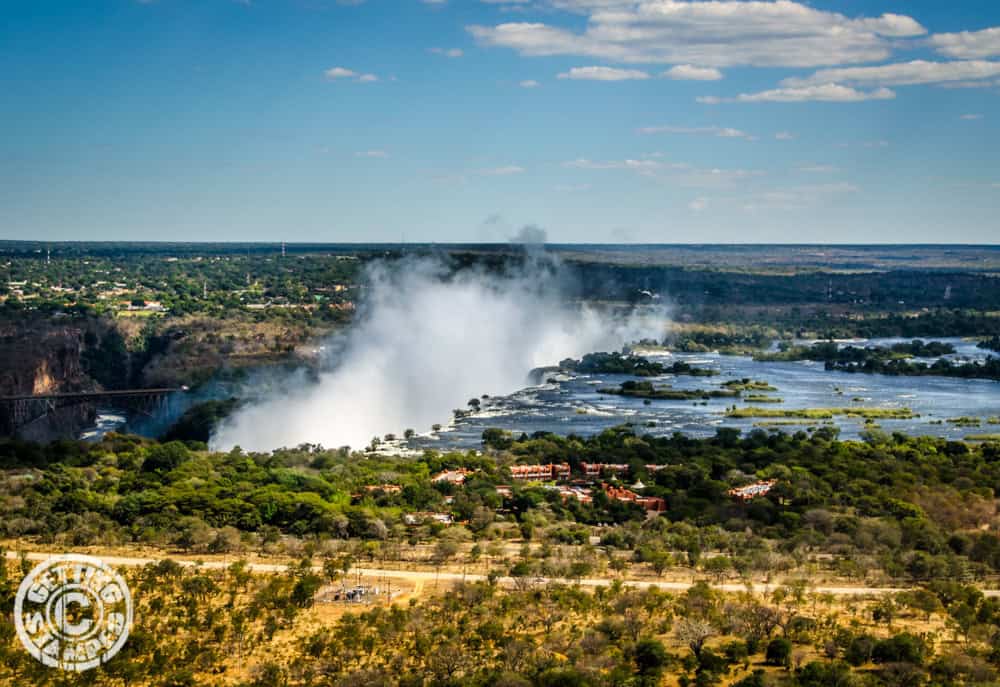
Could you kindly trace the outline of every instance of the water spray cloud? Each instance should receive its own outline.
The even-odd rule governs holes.
[[[361,448],[377,436],[410,428],[425,432],[432,424],[446,422],[453,409],[482,394],[507,394],[524,387],[529,370],[595,350],[610,350],[636,339],[661,336],[664,319],[660,317],[613,317],[596,310],[568,304],[566,272],[549,260],[531,258],[517,273],[496,275],[470,269],[451,275],[438,260],[410,260],[372,266],[367,275],[366,297],[355,326],[347,334],[334,365],[320,373],[318,382],[248,404],[221,426],[212,441],[213,449],[227,449],[236,445],[249,450],[266,450],[305,443]]]

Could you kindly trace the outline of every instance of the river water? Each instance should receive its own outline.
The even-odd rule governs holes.
[[[736,419],[723,416],[728,405],[751,405],[777,409],[845,407],[909,408],[920,417],[904,420],[877,420],[882,431],[962,439],[973,434],[1000,433],[1000,425],[989,425],[988,419],[1000,416],[1000,382],[929,376],[914,377],[875,375],[826,371],[822,362],[755,362],[749,357],[708,354],[658,353],[646,357],[669,364],[679,360],[716,370],[721,374],[711,377],[664,375],[648,379],[655,384],[669,384],[676,389],[717,389],[725,380],[748,378],[765,381],[778,389],[766,395],[782,398],[784,402],[763,404],[729,398],[695,401],[652,400],[648,406],[640,399],[597,393],[601,386],[616,386],[634,377],[623,375],[555,375],[549,383],[529,387],[511,395],[484,400],[480,412],[453,422],[435,434],[418,436],[410,442],[412,448],[479,448],[483,429],[494,427],[526,434],[541,431],[588,436],[625,422],[634,423],[639,431],[664,436],[679,431],[695,437],[713,436],[718,427],[732,427],[747,431],[772,419]],[[936,338],[954,344],[957,354],[945,356],[956,360],[986,359],[989,352],[958,338]],[[840,429],[840,438],[856,438],[867,428],[862,418],[836,417],[831,422]],[[980,427],[951,424],[946,419],[968,416],[981,418]],[[903,339],[852,340],[851,345],[890,345]],[[791,432],[822,424],[818,422],[774,428]]]
[[[747,378],[764,381],[778,389],[765,395],[781,398],[784,402],[763,404],[732,398],[691,401],[651,400],[647,406],[642,399],[598,393],[600,387],[615,387],[635,377],[621,375],[554,374],[542,385],[529,386],[513,394],[483,399],[480,411],[457,420],[440,419],[443,428],[388,447],[397,450],[480,448],[482,431],[492,427],[529,434],[539,431],[588,436],[627,422],[634,423],[638,431],[663,436],[678,432],[697,437],[714,435],[718,427],[732,427],[747,431],[776,420],[725,418],[726,407],[752,405],[775,409],[846,407],[909,408],[920,417],[903,420],[877,420],[882,431],[960,439],[977,434],[1000,434],[1000,424],[989,424],[988,419],[1000,417],[1000,382],[929,376],[914,377],[875,375],[826,371],[819,362],[755,362],[749,357],[705,353],[693,354],[656,352],[645,356],[669,365],[678,360],[720,372],[711,377],[665,375],[647,379],[657,385],[671,385],[674,389],[712,390],[728,380]],[[172,400],[170,418],[129,420],[127,430],[152,436],[160,434],[193,400],[179,397]],[[100,409],[97,425],[84,432],[85,438],[98,439],[109,431],[121,431],[126,423],[125,415],[112,409]],[[945,357],[958,361],[983,360],[991,353],[959,338],[935,338],[953,344],[957,353]],[[856,438],[867,428],[862,418],[836,417],[830,423],[840,428],[840,438]],[[768,425],[770,429],[792,432],[823,424],[796,420],[800,424]],[[844,342],[858,346],[872,345],[887,346],[904,339],[875,339]],[[980,426],[961,426],[946,421],[958,417],[980,417]],[[243,394],[228,387],[220,397]],[[456,398],[456,407],[465,400]],[[387,426],[386,432],[399,430]]]

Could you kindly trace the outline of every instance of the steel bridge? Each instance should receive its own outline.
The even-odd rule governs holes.
[[[82,404],[105,404],[115,407],[152,416],[165,405],[169,396],[177,392],[187,391],[186,387],[179,388],[156,388],[101,391],[71,392],[0,396],[0,433],[13,436],[26,426],[61,409]]]

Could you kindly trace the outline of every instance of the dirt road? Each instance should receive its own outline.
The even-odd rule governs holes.
[[[349,576],[373,577],[406,580],[418,588],[432,587],[437,583],[465,581],[482,581],[487,579],[485,575],[468,573],[396,570],[358,567],[351,570]],[[98,556],[103,562],[116,567],[136,567],[169,559],[181,565],[191,567],[199,566],[205,569],[224,569],[233,562],[215,560],[203,561],[167,556],[155,558],[111,556]],[[811,588],[811,592],[841,596],[874,596],[901,592],[904,588],[853,586],[819,586]],[[692,582],[621,579],[623,586],[635,588],[655,587],[670,591],[684,591],[693,586]],[[575,582],[585,587],[608,586],[616,578],[585,578],[578,580],[569,580],[558,578],[535,577],[530,580],[535,585]],[[257,573],[278,573],[287,571],[290,566],[285,564],[252,562],[248,564],[248,569]],[[723,592],[742,592],[747,590],[745,585],[738,583],[724,583],[711,586]],[[769,593],[781,585],[773,584],[755,584],[752,590],[758,593]],[[33,561],[43,561],[57,554],[29,552],[27,558]],[[512,577],[499,577],[498,584],[514,587],[515,581]],[[984,590],[985,596],[1000,596],[1000,590]],[[7,551],[7,558],[17,560],[19,552]]]

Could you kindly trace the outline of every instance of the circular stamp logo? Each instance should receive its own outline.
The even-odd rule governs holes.
[[[43,562],[30,571],[20,584],[15,599],[14,616],[17,635],[30,654],[47,666],[80,672],[88,670],[108,661],[121,649],[128,637],[133,618],[132,600],[127,585],[119,574],[97,558],[71,554],[54,557]]]

